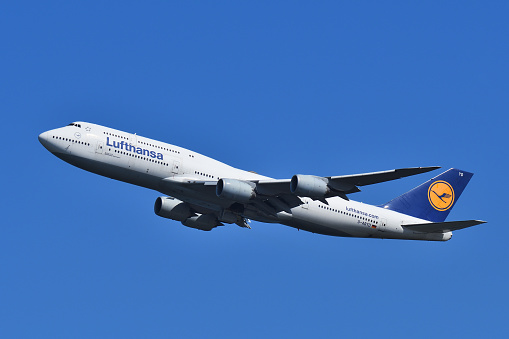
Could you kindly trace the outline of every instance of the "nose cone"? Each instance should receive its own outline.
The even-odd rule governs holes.
[[[47,148],[48,140],[47,141],[48,136],[48,132],[45,132],[41,133],[38,137],[39,142],[46,148]]]
[[[51,140],[49,132],[42,132],[38,137],[39,142],[48,150],[51,152],[54,152],[55,150],[55,146],[53,142]]]

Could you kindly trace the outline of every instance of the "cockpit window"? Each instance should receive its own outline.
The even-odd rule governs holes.
[[[81,128],[81,125],[76,123],[71,123],[67,125],[69,126],[73,126]]]

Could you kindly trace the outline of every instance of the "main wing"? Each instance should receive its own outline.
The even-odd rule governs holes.
[[[346,195],[352,193],[360,191],[358,187],[397,179],[430,171],[440,167],[423,167],[396,169],[392,170],[351,175],[326,177],[306,176],[299,176],[304,179],[309,179],[326,193],[319,195],[309,194],[305,192],[292,190],[291,185],[296,176],[291,179],[255,180],[247,181],[253,190],[252,198],[242,201],[220,199],[216,194],[216,187],[219,181],[204,181],[191,177],[169,177],[162,180],[160,184],[160,192],[172,196],[176,189],[180,192],[179,197],[186,196],[188,201],[197,204],[201,202],[208,206],[216,205],[220,209],[229,207],[233,204],[239,202],[247,208],[251,208],[267,216],[274,216],[279,212],[284,211],[290,214],[292,208],[302,204],[300,197],[309,197],[324,201],[327,197],[338,196],[348,200]],[[234,179],[233,180],[242,182],[242,180]]]
[[[337,196],[347,199],[346,194],[354,193],[360,191],[359,186],[370,185],[393,180],[414,175],[428,172],[440,168],[439,166],[433,166],[429,167],[423,167],[405,168],[383,171],[359,174],[341,176],[317,177],[324,181],[330,190],[326,197]],[[258,192],[265,195],[292,194],[290,189],[291,179],[285,179],[281,180],[263,180],[256,182]]]

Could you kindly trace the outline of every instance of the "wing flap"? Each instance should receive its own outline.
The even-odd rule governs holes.
[[[412,224],[402,225],[402,226],[415,231],[429,233],[442,233],[461,229],[481,224],[486,223],[485,221],[477,220],[465,220],[461,221],[456,221],[442,222],[432,223],[416,224]]]

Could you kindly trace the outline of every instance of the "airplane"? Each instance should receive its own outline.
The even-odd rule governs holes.
[[[439,166],[405,168],[360,174],[323,177],[298,173],[289,179],[275,179],[252,172],[238,169],[206,156],[184,148],[103,126],[85,122],[74,122],[66,126],[41,133],[38,138],[40,142],[46,149],[65,162],[90,172],[160,192],[164,195],[157,198],[153,207],[156,215],[177,221],[188,227],[206,231],[225,224],[235,224],[241,227],[250,228],[250,220],[268,223],[278,223],[302,230],[325,235],[344,237],[446,241],[452,238],[452,231],[484,223],[480,220],[444,221],[474,174],[465,171],[451,168],[417,187],[379,206],[360,203],[349,199],[348,195],[360,191],[360,187],[393,180],[435,170]]]

